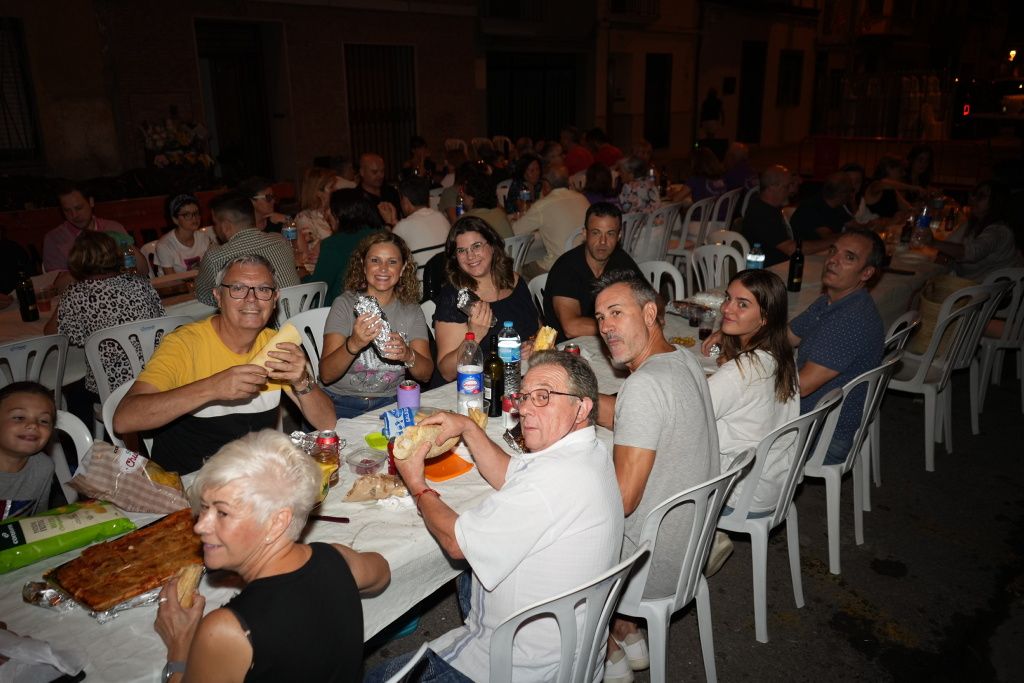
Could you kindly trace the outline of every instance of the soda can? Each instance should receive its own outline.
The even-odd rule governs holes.
[[[417,382],[410,380],[404,380],[398,385],[397,396],[397,403],[399,408],[409,408],[415,411],[419,409],[420,405],[420,386]]]
[[[580,354],[580,349],[578,345],[570,342],[564,345],[563,351],[579,356]]]

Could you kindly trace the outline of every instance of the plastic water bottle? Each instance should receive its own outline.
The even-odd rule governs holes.
[[[281,233],[284,238],[294,247],[298,237],[298,230],[294,218],[288,220],[282,229]]]
[[[514,329],[512,321],[505,321],[502,331],[498,334],[498,349],[499,355],[505,366],[505,395],[511,395],[520,391],[521,377],[520,363],[521,359],[521,337]]]
[[[474,333],[468,332],[459,350],[457,358],[457,413],[464,415],[468,415],[470,407],[474,407],[481,410],[484,408],[483,399],[483,355],[479,345],[475,340]]]
[[[457,197],[455,209],[456,217],[461,217],[465,213],[464,198],[461,192]]]
[[[765,259],[765,255],[760,243],[754,243],[749,252],[746,261],[746,268],[750,270],[760,270],[764,268]]]
[[[136,271],[136,260],[133,248],[129,245],[124,245],[121,250],[122,266],[122,273],[132,273]]]

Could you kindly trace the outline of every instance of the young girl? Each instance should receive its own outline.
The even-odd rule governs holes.
[[[722,472],[727,469],[735,457],[745,449],[756,447],[764,436],[799,415],[798,377],[792,348],[787,337],[787,294],[783,281],[773,272],[765,270],[747,270],[739,273],[729,282],[726,298],[722,306],[721,349],[718,370],[709,380],[718,433]],[[793,457],[791,437],[778,442],[770,452],[751,504],[751,512],[771,512],[783,480]],[[735,505],[748,482],[740,480],[727,503]]]
[[[48,442],[56,421],[56,410],[51,390],[35,382],[15,382],[0,389],[0,520],[39,513],[48,509],[50,486],[54,471],[53,462],[47,454],[41,452]]]

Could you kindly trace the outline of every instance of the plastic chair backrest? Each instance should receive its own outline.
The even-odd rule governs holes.
[[[323,282],[312,282],[280,288],[279,295],[277,306],[277,323],[279,328],[286,321],[298,314],[307,310],[324,306],[327,284]]]
[[[985,328],[994,316],[1004,296],[1012,290],[1015,284],[1013,281],[1004,279],[988,284],[979,285],[989,293],[989,299],[984,304],[974,324],[970,329],[965,345],[961,353],[954,360],[954,369],[963,369],[969,367],[975,355]]]
[[[479,158],[479,151],[482,147],[493,148],[493,143],[488,137],[473,137],[470,142],[476,157]]]
[[[755,187],[748,190],[744,196],[742,202],[740,210],[740,215],[741,217],[745,216],[748,207],[750,202],[753,197],[759,195],[759,187]]]
[[[513,143],[509,137],[502,135],[496,135],[492,137],[492,142],[496,151],[499,151],[508,158],[513,148]]]
[[[504,239],[504,247],[506,252],[511,258],[513,262],[513,271],[520,272],[526,257],[535,237],[535,233],[526,234],[509,237]]]
[[[126,447],[124,441],[114,432],[113,425],[113,416],[116,411],[118,405],[133,385],[134,380],[123,384],[112,392],[108,398],[102,403],[102,416],[105,429],[111,441],[115,446]],[[153,438],[143,438],[143,442],[148,452],[152,454]]]
[[[718,230],[708,234],[707,241],[710,244],[715,244],[722,243],[737,249],[745,261],[750,251],[749,241],[740,233],[730,230]]]
[[[694,249],[694,269],[696,274],[695,289],[699,291],[705,291],[713,289],[724,289],[730,277],[729,260],[733,261],[736,272],[745,269],[745,260],[737,250],[730,246],[713,244],[699,246]]]
[[[653,288],[660,293],[663,276],[668,276],[673,290],[669,297],[669,302],[686,298],[686,291],[683,277],[677,268],[672,264],[665,261],[656,261],[647,261],[637,264],[640,270],[648,280]]]
[[[322,353],[322,349],[326,319],[331,309],[328,306],[306,310],[293,316],[288,320],[300,331],[301,343],[311,365],[314,377],[319,378],[319,364]]]
[[[586,182],[586,171],[580,171],[570,176],[569,179],[570,187],[578,192],[581,192],[585,186]]]
[[[620,244],[627,253],[631,253],[632,248],[639,238],[640,233],[649,218],[649,214],[637,212],[625,214],[622,217],[620,236]]]
[[[554,597],[524,608],[507,618],[495,630],[490,639],[490,674],[488,680],[494,683],[511,683],[513,668],[513,643],[516,633],[524,623],[542,617],[552,617],[557,621],[561,644],[559,669],[555,682],[560,683],[590,683],[606,636],[605,632],[629,573],[640,559],[648,553],[648,544],[643,543],[634,554],[587,583]],[[581,630],[577,620],[577,609],[585,610]]]
[[[887,331],[884,346],[885,353],[904,349],[910,337],[920,324],[920,312],[913,310],[905,313],[895,320]]]
[[[1013,341],[1019,347],[1024,341],[1024,267],[1001,269],[993,272],[986,278],[983,284],[987,285],[1002,281],[1009,281],[1013,283],[1013,290],[1009,297],[1004,296],[999,302],[1005,304],[994,312],[994,316],[1004,319],[1003,332],[999,340],[1009,345]]]
[[[41,382],[42,374],[48,355],[57,353],[53,390],[55,403],[60,408],[63,382],[68,350],[68,340],[65,335],[57,334],[37,337],[0,345],[0,387],[16,382],[25,381]]]
[[[737,188],[723,193],[716,198],[710,217],[710,222],[711,226],[723,229],[730,229],[732,218],[739,200],[743,188]]]
[[[429,642],[424,642],[402,668],[389,678],[385,683],[402,683],[406,677],[410,674],[423,659],[426,655],[429,649]]]
[[[890,353],[885,357],[880,365],[852,379],[842,387],[843,403],[848,403],[852,393],[856,391],[858,395],[853,400],[862,400],[860,420],[849,450],[843,463],[829,466],[840,467],[843,474],[852,469],[864,441],[869,431],[870,424],[876,415],[889,382],[903,355],[903,351],[899,350]],[[807,464],[808,469],[819,469],[824,466],[824,459],[828,451],[841,410],[837,409],[829,413],[822,427],[816,447]],[[819,407],[826,397],[822,397],[818,404]]]
[[[499,207],[504,207],[512,183],[512,179],[506,179],[497,184],[496,188],[496,192],[498,204]]]
[[[528,284],[529,291],[542,320],[545,320],[544,301],[544,295],[548,273],[543,273],[534,277]]]
[[[436,308],[436,303],[432,300],[427,300],[420,303],[429,334],[432,339],[434,331],[433,319]]]
[[[438,210],[442,193],[444,188],[439,188],[430,189],[429,196],[429,208],[434,210]]]
[[[153,240],[142,245],[139,250],[142,255],[146,258],[149,263],[150,268],[149,273],[149,278],[152,279],[157,276],[157,265],[155,260],[157,240]]]
[[[72,414],[62,410],[57,411],[56,429],[67,434],[75,446],[77,462],[81,463],[83,456],[91,449],[93,442],[93,438],[88,427]],[[68,503],[75,502],[78,498],[78,492],[67,484],[72,476],[63,447],[54,447],[51,452],[56,476]]]
[[[136,321],[96,331],[86,339],[85,346],[86,359],[95,379],[100,403],[104,403],[116,386],[112,386],[106,367],[103,363],[102,346],[116,344],[128,361],[133,379],[138,376],[142,369],[152,356],[158,344],[157,338],[193,321],[192,317],[185,315],[177,315]]]
[[[678,220],[682,205],[677,203],[664,204],[652,213],[634,242],[631,254],[635,261],[659,260],[665,257],[671,234],[675,231],[675,226]]]
[[[444,141],[444,147],[446,151],[460,149],[466,156],[468,159],[469,155],[468,146],[465,140],[457,138],[449,138]]]
[[[436,245],[425,247],[412,251],[413,258],[416,264],[416,272],[417,280],[422,283],[423,281],[426,268],[431,258],[438,254],[443,252],[445,245],[442,243]]]
[[[687,538],[662,539],[677,547],[684,547],[683,559],[679,567],[675,593],[672,600],[670,613],[674,613],[693,600],[709,551],[715,528],[729,491],[744,470],[748,469],[754,458],[754,449],[748,449],[736,457],[731,468],[724,473],[707,481],[668,498],[649,512],[643,523],[640,543],[650,543],[651,556],[631,577],[620,601],[620,612],[627,614],[637,614],[651,569],[658,556],[658,532],[666,515],[672,510],[683,505],[693,505],[693,523]]]
[[[736,485],[742,489],[729,518],[746,521],[757,485],[760,481],[769,452],[775,444],[784,438],[793,440],[789,447],[793,455],[773,510],[767,521],[769,530],[775,528],[786,518],[790,504],[794,496],[806,463],[825,420],[831,411],[838,411],[843,397],[842,389],[837,388],[825,394],[814,409],[784,424],[764,437],[757,446],[754,464]]]

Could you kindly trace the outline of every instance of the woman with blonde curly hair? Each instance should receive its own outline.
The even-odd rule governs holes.
[[[334,403],[338,417],[353,417],[394,402],[398,384],[409,374],[413,380],[428,382],[435,367],[430,353],[427,325],[419,305],[420,287],[415,275],[416,265],[403,238],[388,232],[378,232],[365,237],[359,244],[349,260],[343,293],[334,300],[326,322],[319,378]],[[368,313],[356,315],[355,304],[359,296],[374,297],[380,305],[392,332],[384,345],[373,344],[383,324],[380,318]]]

